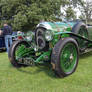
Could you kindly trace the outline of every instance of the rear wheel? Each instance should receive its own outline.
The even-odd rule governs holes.
[[[86,26],[83,22],[80,22],[78,23],[73,27],[72,32],[74,32],[74,33],[79,35],[85,38],[89,38],[88,32]],[[78,43],[80,52],[84,52],[85,50],[88,46],[87,45],[87,41],[84,41],[84,40],[77,37],[73,37],[77,40]]]
[[[79,45],[81,53],[83,50],[84,52],[87,47],[87,41],[85,41],[82,39],[78,38]],[[81,27],[79,31],[78,32],[79,35],[85,38],[88,38],[88,30],[87,32],[86,28]]]
[[[75,71],[78,64],[78,60],[79,56],[78,58],[79,55],[77,42],[73,39],[71,38],[64,38],[63,40],[61,39],[55,46],[52,53],[51,62],[54,70],[56,74],[60,77],[62,77],[63,75],[63,77],[67,76],[71,74]]]

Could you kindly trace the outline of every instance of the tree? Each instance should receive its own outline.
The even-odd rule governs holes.
[[[56,19],[60,16],[60,6],[62,5],[64,6],[67,2],[67,0],[0,0],[0,12],[1,16],[0,19],[3,21],[8,21],[12,26],[14,31],[15,30],[21,30],[25,31],[27,30],[34,29],[34,28],[40,21],[44,19],[44,20],[48,21],[51,20],[49,21],[54,20],[58,20]],[[57,15],[57,18],[56,17]]]
[[[63,18],[63,19],[68,21],[69,20],[75,20],[76,18],[76,13],[74,9],[76,7],[77,7],[78,2],[77,1],[77,0],[68,0],[68,2],[66,6],[62,7],[60,8],[62,8],[61,13],[61,18]],[[76,1],[76,3],[74,2]]]
[[[92,16],[92,1],[88,1],[90,0],[87,1],[83,2],[85,1],[81,1],[80,6],[79,8],[81,12],[81,16],[79,16],[83,19],[84,19],[89,22],[91,20]]]
[[[66,16],[65,16],[67,20],[75,20],[76,18],[75,11],[71,8],[73,7],[68,7],[66,10]]]

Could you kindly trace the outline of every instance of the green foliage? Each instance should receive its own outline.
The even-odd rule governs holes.
[[[65,0],[66,1],[62,0],[0,0],[0,12],[1,14],[0,19],[2,20],[6,20],[10,22],[8,23],[11,23],[13,27],[14,30],[21,30],[25,31],[31,29],[32,29],[42,20],[47,20],[45,21],[49,20],[47,21],[51,20],[49,21],[53,20],[57,20],[56,17],[56,16],[60,16],[60,6],[66,4],[67,1]]]
[[[66,11],[66,18],[67,20],[71,20],[76,19],[76,16],[74,10],[73,11],[72,7],[68,7]]]
[[[26,25],[28,21],[27,20],[27,16],[25,15],[23,15],[19,12],[18,14],[14,16],[14,20],[12,24],[13,28],[13,29],[17,30],[21,30],[24,25],[25,27],[25,23]]]
[[[81,19],[85,19],[87,23],[88,22],[91,22],[92,18],[92,1],[90,0],[85,0],[87,1],[80,0],[81,2],[80,3],[80,7],[79,8],[81,12],[80,20]]]
[[[61,5],[63,8],[64,6],[69,4],[72,1],[70,0],[71,1],[67,0],[0,0],[0,19],[1,21],[0,22],[2,26],[3,21],[7,21],[12,25],[13,29],[13,30],[17,30],[26,31],[32,29],[34,29],[37,24],[41,21],[43,20],[48,21],[55,21],[59,20],[59,16],[61,15],[60,13],[60,9]],[[70,9],[69,9],[65,12],[69,13],[67,14],[67,18],[71,18],[68,16],[70,16],[70,12],[71,14],[74,18],[74,14],[73,14],[74,12]]]

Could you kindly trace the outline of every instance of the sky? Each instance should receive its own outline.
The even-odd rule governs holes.
[[[77,20],[81,14],[80,10],[77,8],[75,9],[74,9],[76,13],[77,16]]]
[[[75,10],[77,15],[77,19],[81,14],[80,10],[76,8]],[[90,1],[88,2],[92,1],[92,0],[82,0],[85,1]]]
[[[77,8],[73,10],[77,11],[76,12],[77,18],[81,15],[81,13],[79,9]],[[90,1],[88,2],[92,1],[92,0],[82,0],[85,1]]]
[[[74,11],[76,12],[77,20],[78,18],[81,14],[81,13],[78,8],[75,8]],[[68,8],[67,7],[63,7],[63,9],[61,6],[61,13],[65,15],[65,13],[64,9]]]
[[[81,14],[80,10],[77,8],[73,9],[75,10],[77,18],[78,19]],[[65,13],[63,8],[61,6],[61,13]],[[92,0],[83,0],[86,1],[92,1]],[[65,6],[65,8],[66,8],[66,7]]]

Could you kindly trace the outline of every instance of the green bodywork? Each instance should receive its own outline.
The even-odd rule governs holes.
[[[72,34],[72,29],[77,22],[41,22],[43,23],[39,23],[37,26],[38,29],[38,27],[45,28],[48,32],[49,30],[52,35],[53,35],[53,39],[50,41],[49,42],[49,50],[47,51],[40,51],[38,47],[35,42],[35,33],[30,31],[31,32],[28,32],[26,36],[25,38],[24,36],[25,41],[27,41],[29,45],[29,46],[28,48],[24,48],[24,46],[20,46],[17,50],[16,52],[16,56],[18,60],[21,58],[25,57],[25,56],[29,58],[34,61],[34,62],[39,63],[43,61],[47,61],[51,59],[51,56],[52,50],[55,45],[60,39],[61,38],[70,37],[71,35],[69,34]],[[31,37],[31,44],[30,42],[30,38],[29,41],[26,37],[30,37],[29,38]],[[76,49],[75,49],[73,53],[76,53]],[[62,67],[64,66],[62,63]],[[73,66],[72,64],[71,68]],[[74,57],[76,57],[75,55]],[[62,56],[61,57],[62,59]],[[65,70],[66,72],[66,69]]]
[[[53,44],[53,46],[57,43],[61,36],[61,38],[62,38],[71,36],[70,35],[66,33],[71,33],[73,26],[77,23],[75,22],[44,22],[39,24],[38,23],[37,27],[42,27],[49,31],[51,31],[52,35],[53,33],[53,38],[51,42],[49,42]]]

